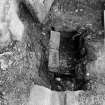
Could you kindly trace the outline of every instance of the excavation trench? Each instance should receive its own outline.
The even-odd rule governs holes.
[[[58,66],[54,68],[52,71],[49,67],[49,47],[48,44],[50,41],[51,34],[50,34],[53,29],[54,32],[54,27],[51,28],[51,27],[44,25],[40,24],[37,19],[36,16],[32,16],[32,14],[29,10],[25,5],[24,3],[21,3],[20,7],[20,11],[21,11],[19,15],[21,20],[24,22],[26,20],[29,25],[27,29],[28,33],[27,37],[28,36],[30,40],[30,41],[27,43],[31,45],[27,47],[30,52],[34,52],[42,54],[41,55],[40,63],[40,67],[38,67],[39,74],[44,81],[49,83],[48,84],[47,87],[51,87],[52,90],[61,91],[70,90],[74,91],[79,90],[85,90],[87,89],[86,85],[88,80],[85,78],[87,78],[86,75],[87,72],[86,67],[86,63],[89,58],[90,55],[92,55],[92,52],[89,56],[88,52],[90,52],[87,46],[85,38],[85,35],[87,31],[86,29],[81,32],[80,34],[78,30],[68,31],[62,31],[57,32],[60,33],[60,38],[58,42],[57,41],[54,43],[59,43],[59,49],[54,51],[58,54],[58,57],[54,59],[57,61]],[[45,31],[45,35],[44,36],[42,35],[41,34],[43,28],[45,28],[47,31]],[[55,37],[52,37],[56,39],[57,39],[55,34]],[[37,23],[38,24],[33,24],[33,23]],[[47,32],[48,30],[50,32]],[[52,65],[52,64],[50,65],[51,67]],[[46,28],[47,26],[47,30]],[[90,58],[92,58],[91,56]],[[41,84],[40,82],[39,84]],[[37,58],[37,55],[36,56]],[[49,85],[51,86],[48,86]]]
[[[87,81],[86,75],[87,71],[86,70],[86,65],[88,52],[86,47],[85,40],[82,34],[81,35],[76,31],[67,32],[63,31],[64,32],[60,32],[60,42],[58,40],[57,44],[59,42],[59,48],[57,49],[51,48],[49,49],[52,51],[51,55],[49,51],[49,56],[52,56],[52,58],[55,61],[49,61],[52,59],[50,58],[50,60],[48,58],[48,63],[46,63],[47,71],[46,69],[48,80],[50,80],[51,89],[57,91],[64,91],[68,90],[72,91],[81,90],[86,90],[87,87],[86,86],[88,79]],[[49,62],[53,62],[50,65],[49,67]],[[53,63],[55,63],[55,67],[54,65]],[[52,50],[50,49],[54,49],[55,50]]]

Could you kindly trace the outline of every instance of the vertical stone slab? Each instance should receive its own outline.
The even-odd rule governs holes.
[[[59,51],[60,37],[60,33],[59,32],[51,31],[51,35],[49,45],[50,45],[49,52],[49,60],[48,67],[49,65],[49,70],[53,72],[57,72],[59,67]]]
[[[50,104],[51,102],[51,97],[52,91],[49,89],[42,86],[35,85],[35,87],[34,85],[30,93],[30,96],[28,105],[52,105]]]
[[[50,43],[50,48],[55,49],[59,50],[57,49],[59,49],[60,41],[60,32],[52,31],[51,32],[50,41],[49,45]]]
[[[70,91],[66,91],[66,105],[78,105],[78,95],[79,91],[74,91],[76,92]]]
[[[65,92],[61,92],[53,91],[47,88],[42,86],[34,85],[31,90],[28,104],[26,105],[64,105],[64,100]]]
[[[52,91],[51,100],[50,102],[52,103],[49,105],[64,105],[64,97],[65,93],[64,92],[60,92]]]
[[[52,49],[50,49],[49,52],[49,66],[48,64],[49,68],[50,68],[54,69],[59,67],[59,51]]]

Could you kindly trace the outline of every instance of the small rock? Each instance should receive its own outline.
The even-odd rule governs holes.
[[[77,14],[78,10],[78,9],[76,9],[75,11]]]
[[[80,9],[81,13],[83,10],[84,9]]]
[[[56,79],[57,81],[61,81],[61,78],[57,77]]]

